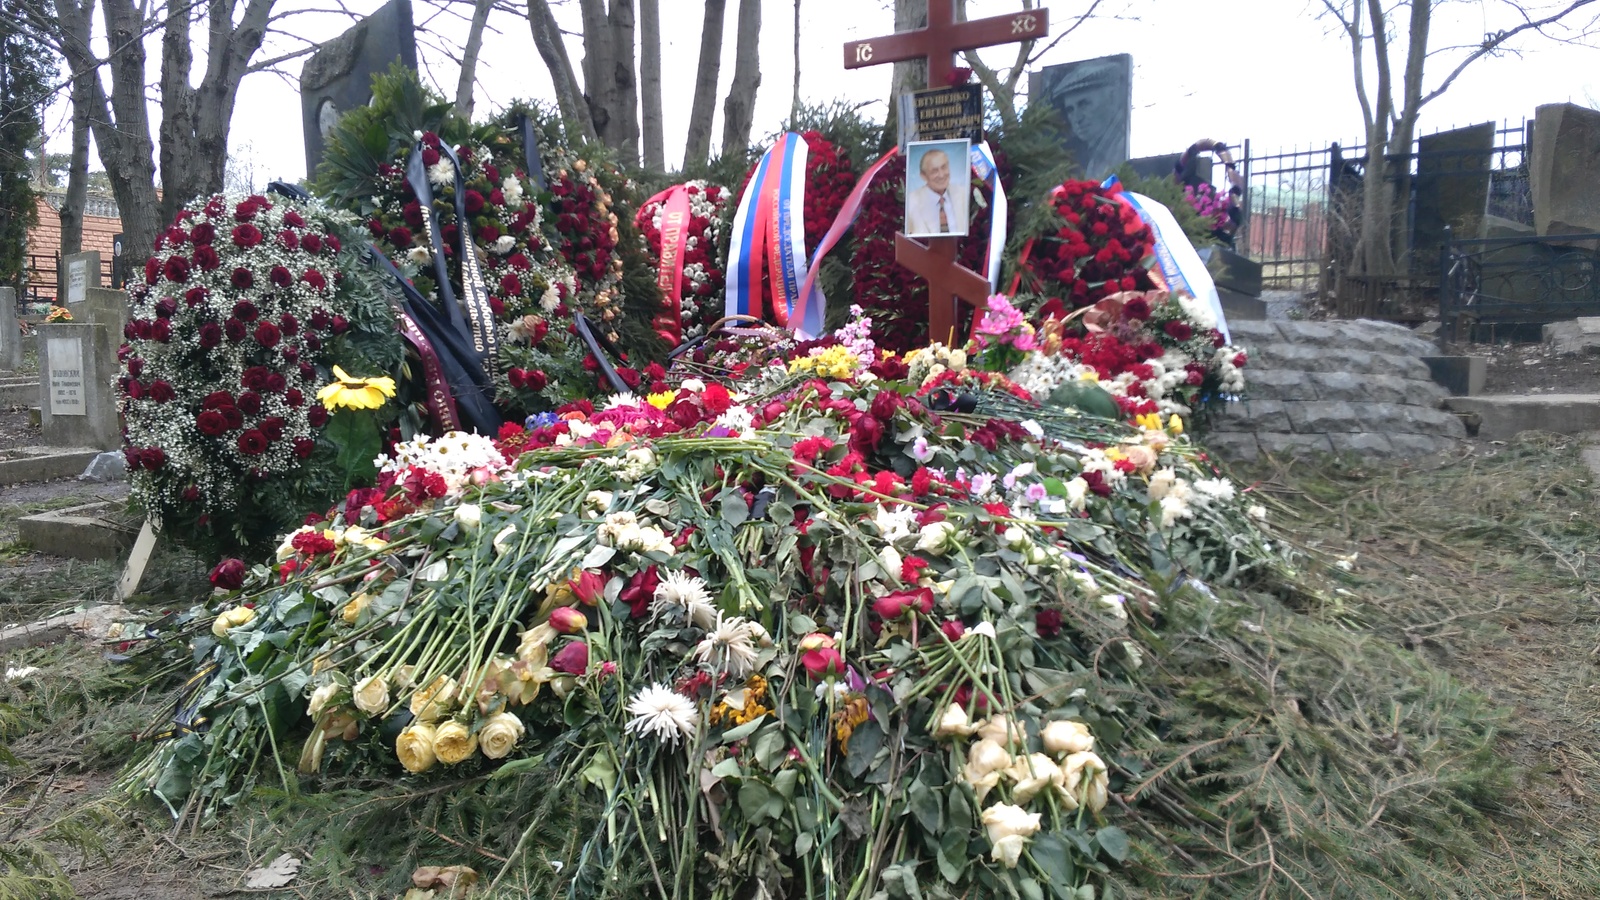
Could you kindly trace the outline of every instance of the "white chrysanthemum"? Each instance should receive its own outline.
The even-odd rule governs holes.
[[[522,207],[523,197],[523,191],[520,181],[514,176],[507,175],[502,179],[501,190],[506,206],[514,209]]]
[[[1225,502],[1232,501],[1235,497],[1235,488],[1233,483],[1226,478],[1196,480],[1192,486],[1195,492],[1205,501],[1218,500]]]
[[[676,570],[665,573],[656,589],[651,607],[652,615],[657,616],[674,609],[682,610],[685,618],[694,625],[709,630],[716,625],[719,615],[711,601],[711,597],[702,579]]]
[[[874,517],[874,523],[885,540],[892,544],[911,538],[917,533],[916,510],[907,505],[901,504],[892,510],[887,503],[878,507]]]
[[[736,679],[743,679],[753,670],[758,657],[758,643],[761,635],[766,633],[758,625],[740,616],[724,617],[719,615],[715,626],[696,647],[695,656],[698,662],[716,671],[724,673]]]
[[[433,256],[431,250],[426,247],[412,247],[407,253],[407,258],[410,262],[419,266],[431,265],[433,261]]]
[[[545,290],[540,300],[540,305],[543,311],[547,313],[552,313],[560,306],[560,296],[556,287],[552,285]]]
[[[690,699],[659,683],[640,690],[629,702],[627,710],[633,717],[626,725],[626,731],[643,736],[654,736],[662,742],[676,746],[680,738],[692,738],[699,724],[699,711]]]
[[[435,187],[443,187],[454,183],[456,169],[447,158],[442,158],[433,165],[428,167],[426,173],[428,182]]]
[[[495,253],[502,255],[508,254],[515,248],[516,244],[515,238],[509,235],[504,235],[496,240],[493,249]]]
[[[730,407],[715,420],[714,426],[720,426],[739,433],[741,437],[746,436],[752,431],[753,421],[753,414],[747,407],[740,405],[735,405]]]

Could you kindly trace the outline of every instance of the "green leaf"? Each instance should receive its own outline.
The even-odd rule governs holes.
[[[876,720],[870,718],[851,733],[847,758],[847,768],[852,776],[859,778],[865,773],[884,743],[884,732]]]
[[[505,779],[535,770],[543,764],[544,759],[543,755],[528,757],[511,761],[501,766],[490,775],[489,780],[493,781]]]
[[[765,820],[775,818],[781,814],[784,807],[783,798],[774,793],[767,785],[755,780],[747,780],[740,788],[738,800],[741,812],[751,824],[758,824]]]
[[[959,881],[965,873],[968,860],[968,834],[966,830],[947,830],[941,837],[937,859],[940,872],[947,882],[953,884]]]
[[[753,749],[756,759],[761,766],[769,771],[775,770],[784,761],[787,745],[780,728],[774,727],[761,733],[753,742]]]
[[[1059,896],[1070,896],[1074,874],[1074,867],[1071,857],[1071,851],[1066,842],[1057,834],[1050,832],[1041,832],[1035,835],[1027,850],[1032,859],[1049,878],[1049,882],[1055,889]]]
[[[612,763],[610,753],[601,751],[594,754],[589,763],[580,773],[580,778],[585,782],[601,789],[609,795],[614,792],[618,774]]]
[[[734,528],[738,527],[749,519],[749,508],[741,492],[736,489],[731,489],[724,493],[721,502],[721,516],[725,523]]]
[[[761,715],[749,722],[726,731],[723,735],[722,742],[728,744],[744,739],[754,733],[766,720],[766,715]]]
[[[908,790],[908,805],[913,815],[924,830],[933,834],[939,833],[942,825],[942,811],[938,796],[927,785],[920,781],[912,781]]]
[[[1018,879],[1017,886],[1022,897],[1026,900],[1044,900],[1043,890],[1037,881],[1031,878],[1024,877]]]
[[[731,757],[718,763],[711,771],[712,776],[718,778],[742,777],[742,770],[738,759]]]
[[[800,770],[791,768],[778,773],[773,779],[773,789],[785,800],[792,800],[800,775]]]
[[[1098,830],[1096,837],[1096,841],[1104,852],[1118,863],[1124,862],[1128,857],[1130,849],[1128,836],[1123,830],[1115,826],[1107,826]]]
[[[376,475],[375,460],[382,450],[381,439],[375,417],[363,411],[340,410],[333,412],[322,434],[336,447],[335,470],[340,473],[345,491],[357,485],[370,484]]]

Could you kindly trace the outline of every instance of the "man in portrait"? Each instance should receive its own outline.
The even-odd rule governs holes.
[[[1132,67],[1132,57],[1126,53],[1046,67],[1035,74],[1030,90],[1056,110],[1067,132],[1062,142],[1082,171],[1083,177],[1101,180],[1129,158]]]
[[[908,178],[906,196],[905,233],[910,236],[965,236],[968,230],[968,199],[970,192],[970,171],[966,141],[911,142],[908,146],[908,167],[912,173]]]

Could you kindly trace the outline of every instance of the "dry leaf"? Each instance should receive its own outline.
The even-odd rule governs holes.
[[[250,870],[246,875],[245,887],[254,889],[275,888],[286,886],[295,879],[302,861],[286,852],[266,866]]]

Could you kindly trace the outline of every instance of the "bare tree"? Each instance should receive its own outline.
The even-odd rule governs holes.
[[[741,157],[748,152],[753,120],[756,95],[761,79],[759,64],[759,39],[761,19],[760,0],[740,0],[737,23],[735,61],[732,82],[724,103],[724,125],[722,147],[722,156],[737,155]]]
[[[1508,28],[1486,33],[1480,42],[1452,47],[1434,47],[1432,30],[1434,12],[1445,0],[1399,0],[1386,6],[1383,0],[1322,0],[1326,16],[1337,23],[1351,49],[1355,88],[1362,111],[1367,148],[1362,191],[1360,225],[1351,274],[1370,276],[1398,274],[1405,264],[1402,229],[1397,227],[1405,209],[1399,198],[1409,193],[1409,159],[1419,115],[1425,106],[1448,90],[1469,66],[1486,57],[1517,52],[1517,39],[1529,34],[1563,42],[1583,41],[1600,33],[1600,9],[1589,9],[1597,0],[1562,0],[1558,3],[1505,0],[1484,4],[1493,7],[1511,23]],[[1448,67],[1445,76],[1430,86],[1425,80],[1425,67]],[[1392,49],[1397,43],[1405,48],[1397,80]],[[1369,71],[1376,80],[1368,84]]]
[[[565,47],[560,29],[546,0],[527,0],[528,18],[535,46],[551,75],[556,95],[557,107],[568,126],[577,129],[577,138],[592,141],[597,140],[596,128]]]
[[[640,58],[640,78],[642,94],[641,113],[644,166],[659,171],[665,168],[662,101],[660,21],[659,0],[640,0],[641,53]]]
[[[708,161],[719,76],[726,0],[706,0],[694,91],[684,159],[685,168],[704,164]]]
[[[470,121],[475,103],[474,98],[474,89],[476,81],[476,69],[489,15],[496,0],[474,0],[473,16],[470,23],[468,36],[461,53],[461,67],[455,97],[455,108],[464,119]]]
[[[1107,16],[1102,13],[1105,0],[1088,0],[1081,10],[1072,17],[1066,26],[1057,31],[1053,39],[1043,47],[1037,47],[1035,41],[1023,41],[1018,44],[1015,61],[1006,69],[998,70],[988,65],[973,51],[965,51],[962,56],[991,97],[1003,125],[1013,129],[1019,122],[1017,98],[1023,77],[1038,63],[1045,54],[1088,21],[1095,18],[1123,18],[1116,15]],[[967,18],[967,0],[957,0],[957,17],[963,20]],[[1042,5],[1036,0],[1023,0],[1023,10],[1033,9]]]
[[[635,22],[633,0],[610,0],[609,9],[606,0],[579,0],[585,53],[582,65],[586,99],[596,134],[600,141],[618,152],[625,161],[637,162],[639,155],[639,129],[637,109],[637,88],[634,75],[634,30]]]
[[[71,126],[71,150],[64,197],[57,210],[60,227],[60,251],[63,255],[79,252],[82,246],[83,217],[87,199],[89,154],[89,116],[94,97],[89,82],[98,76],[93,70],[72,72],[70,76]],[[65,34],[65,18],[57,16],[55,36],[58,49],[62,41],[67,40],[85,48],[89,45],[94,0],[56,0],[57,8],[70,5],[78,7],[77,15],[70,17],[71,21],[84,29],[81,33]]]

